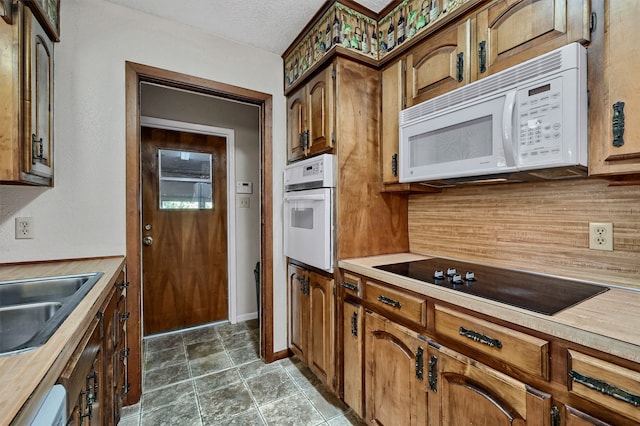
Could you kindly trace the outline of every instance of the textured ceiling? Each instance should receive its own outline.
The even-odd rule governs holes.
[[[127,7],[192,26],[205,32],[246,45],[252,46],[281,55],[325,2],[324,0],[176,0],[105,0]],[[359,0],[359,4],[377,13],[389,4],[392,0]]]

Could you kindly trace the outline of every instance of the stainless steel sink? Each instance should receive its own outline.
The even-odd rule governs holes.
[[[71,275],[11,281],[0,281],[0,356],[17,353],[32,349],[42,345],[50,338],[100,278],[104,274],[100,272],[77,275]]]

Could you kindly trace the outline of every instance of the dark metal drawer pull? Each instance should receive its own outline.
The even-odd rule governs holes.
[[[486,60],[486,41],[481,41],[479,44],[479,59],[480,65],[479,69],[480,73],[484,73],[487,71]]]
[[[416,369],[415,375],[417,379],[422,381],[423,380],[424,358],[424,350],[422,347],[418,347],[417,351],[416,352],[415,369]]]
[[[573,370],[568,373],[572,380],[589,388],[597,391],[605,395],[610,396],[621,401],[628,403],[636,407],[640,407],[640,395],[636,395],[604,381],[583,375]]]
[[[358,286],[347,282],[342,282],[342,286],[347,289],[353,291],[357,292],[358,290]]]
[[[428,377],[429,389],[434,392],[437,392],[437,356],[433,354],[430,358],[429,365]]]
[[[484,335],[472,330],[469,330],[461,326],[459,330],[459,334],[473,340],[489,346],[491,347],[502,348],[502,344],[500,340],[488,337],[489,336]]]
[[[402,304],[398,301],[392,299],[382,295],[379,295],[377,299],[381,302],[388,305],[392,306],[396,308],[401,308]]]

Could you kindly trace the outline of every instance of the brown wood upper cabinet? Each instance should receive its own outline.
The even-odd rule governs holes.
[[[331,64],[315,75],[309,82],[302,86],[295,92],[288,96],[287,103],[287,116],[288,128],[287,135],[288,163],[308,156],[327,151],[333,148],[335,136],[334,129],[334,122],[335,118],[334,109],[335,87],[334,83],[335,69]]]
[[[640,119],[632,114],[640,109],[640,81],[634,71],[640,69],[640,32],[635,28],[640,17],[640,3],[609,0],[594,1],[596,25],[588,57],[588,69],[590,86],[589,130],[590,138],[589,167],[591,175],[616,175],[632,173],[640,173]]]
[[[12,25],[0,19],[0,61],[6,71],[0,81],[0,128],[3,132],[0,136],[0,182],[51,186],[53,182],[53,96],[54,50],[53,43],[29,7],[25,6],[24,2],[18,2],[12,6]]]
[[[590,40],[589,24],[590,6],[587,0],[572,1],[566,0],[495,0],[474,14],[455,21],[410,49],[406,54],[383,69],[381,77],[382,83],[381,167],[384,184],[398,183],[397,166],[398,144],[398,116],[401,109],[407,108],[572,42],[585,42]]]

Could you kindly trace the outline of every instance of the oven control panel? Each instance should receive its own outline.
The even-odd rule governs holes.
[[[328,154],[324,154],[319,156],[304,160],[292,163],[285,168],[284,175],[284,179],[285,191],[326,187],[335,187],[335,155]]]

